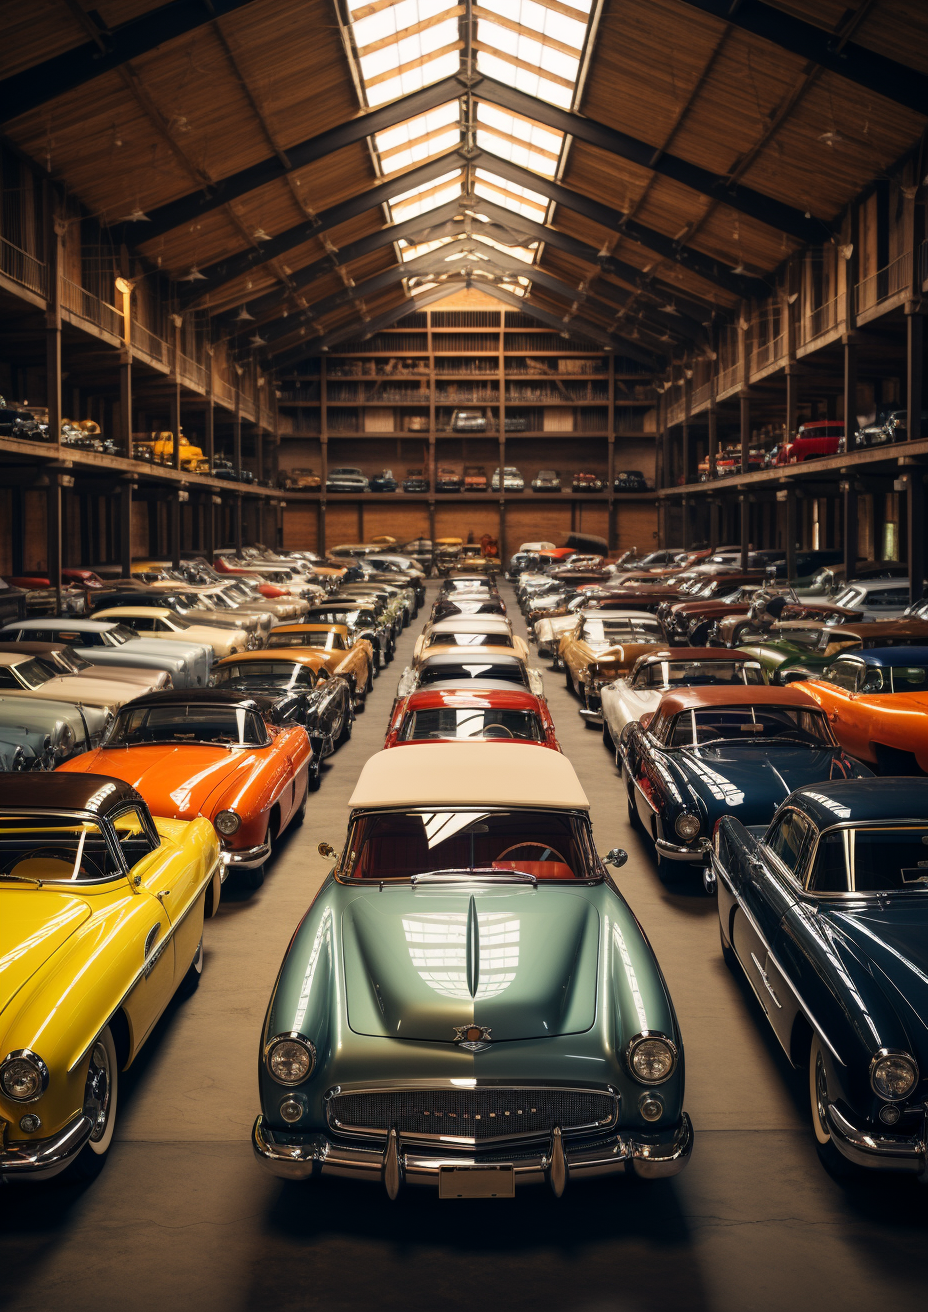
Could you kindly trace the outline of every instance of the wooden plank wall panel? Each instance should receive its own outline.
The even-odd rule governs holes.
[[[317,550],[318,524],[318,513],[315,505],[307,503],[288,503],[283,513],[283,548],[293,550]]]
[[[615,549],[618,554],[631,547],[637,547],[641,553],[654,549],[657,542],[657,515],[655,503],[636,503],[626,502],[617,505],[615,519],[616,532]]]

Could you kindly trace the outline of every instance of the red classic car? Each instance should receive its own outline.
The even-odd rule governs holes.
[[[795,437],[779,446],[773,464],[782,465],[801,462],[808,459],[828,456],[838,454],[839,444],[845,433],[844,422],[839,420],[818,420],[801,425]]]
[[[495,690],[473,693],[467,690],[424,690],[412,693],[396,703],[385,740],[385,748],[444,739],[494,740],[504,742],[535,743],[560,751],[553,722],[545,700],[528,692]]]

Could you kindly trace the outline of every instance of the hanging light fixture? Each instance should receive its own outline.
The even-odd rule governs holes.
[[[203,281],[207,280],[197,266],[193,265],[186,274],[180,277],[179,281],[188,282]]]
[[[123,216],[117,221],[122,222],[150,222],[149,216],[140,209],[137,204],[130,213]]]
[[[254,321],[254,317],[248,311],[246,305],[243,305],[238,313],[235,317],[235,322],[245,322]]]
[[[256,347],[267,345],[266,339],[264,339],[256,332],[249,340],[250,344]]]

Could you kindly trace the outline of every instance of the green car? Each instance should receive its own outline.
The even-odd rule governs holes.
[[[366,763],[353,796],[344,849],[292,938],[272,993],[258,1053],[261,1110],[251,1136],[256,1156],[276,1174],[291,1180],[330,1176],[381,1182],[392,1199],[403,1186],[432,1186],[441,1198],[514,1196],[516,1185],[545,1183],[560,1197],[569,1179],[624,1173],[647,1180],[677,1174],[692,1154],[693,1130],[684,1109],[683,1046],[671,998],[649,943],[594,848],[587,798],[567,757],[540,744],[447,742],[411,744],[382,751]],[[614,848],[605,860],[619,867],[627,854]]]
[[[769,683],[778,684],[789,682],[788,671],[799,666],[805,672],[818,672],[831,663],[839,652],[849,646],[860,646],[860,640],[856,632],[849,631],[844,638],[839,627],[828,630],[829,640],[822,648],[823,625],[818,622],[797,622],[773,627],[766,637],[739,642],[738,650],[747,653],[761,664]]]

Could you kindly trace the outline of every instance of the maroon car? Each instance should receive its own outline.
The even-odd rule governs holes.
[[[801,425],[795,437],[779,447],[773,463],[779,466],[837,454],[840,442],[845,434],[845,426],[843,421],[835,420],[818,420]]]

